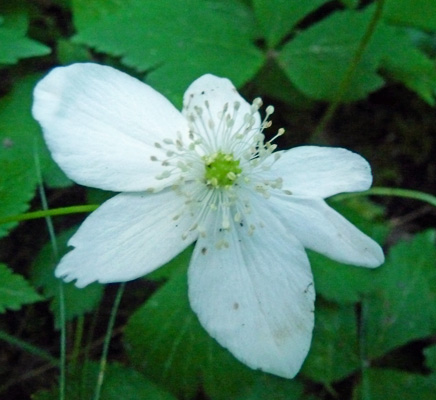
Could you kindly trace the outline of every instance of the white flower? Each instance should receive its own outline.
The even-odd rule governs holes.
[[[344,263],[372,267],[380,265],[385,260],[381,248],[327,205],[323,199],[340,192],[364,191],[370,187],[372,178],[369,165],[362,157],[344,149],[305,146],[274,153],[275,145],[264,141],[263,129],[269,125],[267,119],[273,111],[273,107],[266,107],[267,118],[262,122],[258,112],[261,102],[258,98],[250,106],[237,92],[229,80],[206,74],[193,82],[185,94],[183,112],[177,111],[171,103],[147,85],[112,68],[93,64],[77,64],[55,69],[37,85],[34,94],[33,114],[42,126],[45,139],[54,159],[69,177],[80,184],[121,193],[106,202],[86,219],[68,244],[75,248],[62,259],[55,274],[82,287],[94,281],[105,283],[135,279],[165,264],[190,244],[196,242],[188,274],[190,303],[204,328],[222,345],[248,366],[289,378],[298,372],[309,350],[314,320],[314,291],[312,275],[304,246]]]

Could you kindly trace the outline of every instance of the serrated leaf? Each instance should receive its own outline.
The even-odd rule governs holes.
[[[433,399],[436,389],[436,379],[431,376],[426,376],[394,370],[370,368],[366,372],[367,375],[365,384],[360,383],[355,392],[353,398],[355,400],[377,399],[396,400],[406,400]]]
[[[55,327],[60,328],[59,303],[59,285],[61,281],[54,276],[54,270],[57,262],[54,258],[51,243],[47,243],[42,249],[35,260],[31,273],[31,279],[35,286],[42,288],[44,294],[47,298],[51,299],[50,308],[55,318]],[[67,321],[92,311],[97,307],[101,300],[103,294],[104,286],[98,283],[94,283],[82,289],[77,288],[73,283],[64,283],[65,317]],[[75,230],[75,229],[63,233],[57,237],[57,243],[59,254],[63,254],[67,252],[67,242]]]
[[[318,302],[316,308],[314,336],[309,354],[303,366],[302,374],[315,381],[326,384],[343,379],[359,368],[360,364],[357,336],[356,314],[353,306],[339,306],[323,304]]]
[[[50,48],[40,43],[28,38],[19,36],[19,31],[6,28],[0,26],[0,64],[13,64],[24,58],[47,55],[51,52]]]
[[[120,57],[123,63],[140,71],[148,71],[147,82],[180,105],[181,94],[193,80],[206,73],[211,73],[230,78],[236,86],[240,86],[255,75],[263,62],[263,56],[252,43],[252,20],[237,12],[229,15],[229,7],[222,9],[212,2],[200,0],[150,0],[146,2],[139,0],[131,0],[129,6],[121,7],[116,12],[80,29],[74,40],[114,56]]]
[[[22,305],[36,302],[43,299],[30,285],[21,275],[15,274],[4,264],[0,264],[0,313],[6,312],[6,309],[16,310],[20,309]]]
[[[384,14],[385,18],[392,22],[402,25],[415,26],[423,29],[436,31],[436,2],[433,0],[388,0],[385,6],[385,10]]]
[[[311,98],[321,100],[332,100],[336,99],[340,85],[345,75],[368,26],[374,8],[370,7],[363,11],[356,11],[352,10],[337,12],[299,34],[284,46],[278,57],[278,62],[293,84],[305,94]],[[384,81],[377,73],[377,69],[384,46],[383,35],[376,32],[356,69],[351,82],[342,100],[347,101],[360,99],[384,85]]]
[[[53,187],[63,187],[72,183],[52,160],[48,151],[42,138],[41,131],[37,123],[31,116],[32,96],[33,89],[40,76],[31,75],[24,78],[17,82],[12,91],[6,96],[0,100],[0,159],[5,160],[11,160],[15,163],[21,163],[20,169],[25,167],[34,171],[35,161],[35,153],[37,153],[41,166],[41,170],[45,183]],[[36,173],[33,180],[35,187],[37,182]]]
[[[373,272],[378,290],[364,301],[367,311],[367,318],[365,324],[367,349],[370,358],[377,358],[395,348],[414,340],[436,334],[436,308],[429,306],[436,303],[436,258],[435,231],[428,231],[417,235],[410,241],[401,241],[391,248],[384,266]]]
[[[37,179],[36,170],[29,167],[18,161],[13,159],[9,160],[0,158],[0,209],[0,217],[7,217],[25,212],[28,208],[30,200],[33,198]],[[0,238],[6,235],[9,230],[17,224],[11,222],[10,224],[0,225]],[[7,142],[2,144],[7,146]]]
[[[405,86],[414,91],[424,100],[431,105],[435,105],[436,85],[436,67],[434,61],[429,58],[414,46],[410,38],[405,31],[391,28],[385,38],[389,43],[389,50],[383,58],[381,67],[392,78],[402,82]]]
[[[130,317],[125,330],[125,341],[129,356],[134,365],[161,386],[169,388],[175,394],[184,398],[192,398],[201,384],[207,394],[215,400],[226,400],[238,396],[262,376],[269,376],[258,371],[254,371],[239,362],[226,350],[217,344],[203,329],[200,325],[195,314],[190,309],[187,293],[187,280],[186,273],[182,272],[175,275]]]
[[[118,363],[108,363],[106,370],[100,400],[176,400],[173,396],[153,384],[137,371]],[[94,398],[94,393],[99,371],[99,364],[95,362],[89,362],[84,365],[71,371],[67,377],[66,398],[70,399],[91,400]],[[57,386],[53,389],[40,391],[31,396],[33,400],[59,400],[59,392]]]
[[[256,16],[261,26],[268,45],[271,48],[275,47],[285,35],[291,32],[292,28],[302,20],[306,16],[330,0],[254,0],[253,4]]]

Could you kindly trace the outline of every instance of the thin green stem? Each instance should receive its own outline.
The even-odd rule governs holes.
[[[80,353],[84,330],[84,316],[82,315],[77,318],[75,337],[74,340],[73,350],[71,356],[71,360],[70,362],[73,368],[76,366],[79,356]]]
[[[65,377],[66,373],[66,334],[65,311],[65,304],[63,282],[59,279],[59,301],[60,323],[61,340],[60,345],[60,368],[59,391],[59,400],[65,400],[65,393],[66,381]],[[39,186],[39,192],[43,209],[43,210],[47,212],[49,208],[47,199],[44,188],[39,157],[35,142],[34,147],[34,158]],[[45,218],[52,246],[53,254],[56,260],[59,260],[59,252],[53,223],[50,215],[46,215]]]
[[[59,360],[54,357],[47,352],[27,342],[17,338],[5,332],[0,330],[0,339],[14,346],[21,348],[21,349],[50,362],[52,365],[57,366],[59,365]]]
[[[374,187],[366,191],[350,193],[346,193],[337,195],[332,198],[333,201],[341,201],[346,199],[351,198],[362,196],[392,196],[397,197],[408,198],[422,201],[436,207],[436,197],[430,194],[418,191],[406,189],[397,188],[379,187]]]
[[[61,207],[61,208],[42,210],[15,215],[7,217],[0,218],[0,225],[12,222],[17,222],[27,220],[43,218],[55,216],[66,215],[80,213],[88,213],[93,211],[99,207],[99,205],[78,205],[80,206]]]
[[[320,141],[320,136],[323,131],[335,113],[351,83],[357,68],[370,42],[372,37],[376,30],[377,25],[381,18],[385,0],[378,0],[376,3],[376,8],[373,15],[354,55],[349,65],[339,86],[336,97],[330,104],[311,137],[311,141],[314,142]]]
[[[361,308],[359,328],[359,349],[361,366],[361,395],[363,400],[370,400],[370,390],[368,376],[368,372],[369,362],[367,358],[366,351],[366,320],[368,316],[368,308],[367,303],[365,297],[362,297],[361,302]]]
[[[97,380],[94,397],[94,400],[99,400],[100,398],[101,389],[103,384],[105,372],[106,370],[107,358],[109,346],[112,336],[113,329],[117,313],[125,287],[125,283],[121,283],[118,289],[116,297],[112,308],[105,339],[103,346],[102,357],[101,357],[99,373]]]

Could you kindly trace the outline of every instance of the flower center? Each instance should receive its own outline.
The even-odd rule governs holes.
[[[212,155],[204,157],[205,165],[205,176],[206,184],[216,188],[229,187],[233,185],[235,181],[242,171],[240,167],[240,161],[234,159],[233,154],[226,154],[219,152]]]

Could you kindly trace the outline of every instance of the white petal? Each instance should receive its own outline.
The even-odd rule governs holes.
[[[272,167],[271,172],[279,176],[283,179],[283,189],[290,190],[294,195],[309,196],[313,196],[325,198],[341,192],[351,192],[368,190],[372,183],[371,169],[368,163],[364,158],[357,154],[342,148],[332,148],[313,146],[303,146],[280,152],[281,156]]]
[[[77,232],[70,240],[68,244],[76,248],[63,257],[56,270],[56,276],[69,281],[77,279],[76,286],[83,287],[94,281],[103,283],[127,281],[137,278],[154,270],[170,260],[197,238],[193,236],[183,240],[181,235],[190,228],[191,220],[190,214],[182,215],[177,221],[172,218],[183,208],[185,198],[179,196],[171,189],[167,189],[155,194],[127,193],[120,194],[107,201],[85,220]]]
[[[238,359],[253,369],[258,369],[287,378],[292,378],[299,370],[309,350],[313,326],[314,290],[312,277],[308,260],[301,244],[286,232],[281,222],[266,210],[262,210],[262,218],[269,222],[264,228],[257,228],[250,237],[247,232],[248,227],[233,223],[230,232],[213,231],[205,238],[199,237],[189,269],[189,295],[191,306],[197,314],[202,325],[220,344],[228,349]],[[229,248],[216,249],[216,242],[224,238],[229,241]]]
[[[160,156],[161,150],[155,148],[154,143],[165,138],[175,138],[178,130],[187,135],[187,121],[175,107],[160,94],[140,81],[110,67],[93,64],[74,64],[67,67],[56,68],[37,84],[34,93],[33,115],[42,126],[45,139],[53,157],[70,178],[81,184],[113,191],[141,191],[151,188],[162,188],[172,183],[167,180],[159,182],[154,178],[162,172],[163,168],[159,162],[151,162],[150,156]]]
[[[384,263],[384,255],[380,246],[373,240],[359,230],[352,224],[330,207],[321,199],[302,198],[297,196],[273,195],[269,200],[282,218],[286,220],[288,228],[302,243],[305,247],[311,249],[343,263],[367,267],[376,267]]]
[[[195,116],[195,131],[205,139],[209,137],[209,143],[211,143],[214,151],[221,150],[225,152],[231,152],[232,145],[234,144],[234,140],[230,140],[229,134],[243,133],[247,126],[247,118],[253,118],[253,123],[250,130],[244,134],[250,136],[257,132],[260,126],[260,116],[257,111],[253,113],[250,104],[240,96],[231,81],[225,78],[220,78],[210,74],[206,74],[194,81],[188,88],[184,95],[184,101],[183,114],[188,118]],[[238,110],[235,110],[235,105],[238,105]],[[232,121],[230,126],[228,120]],[[201,116],[197,115],[200,111]],[[227,109],[225,113],[223,111]]]

